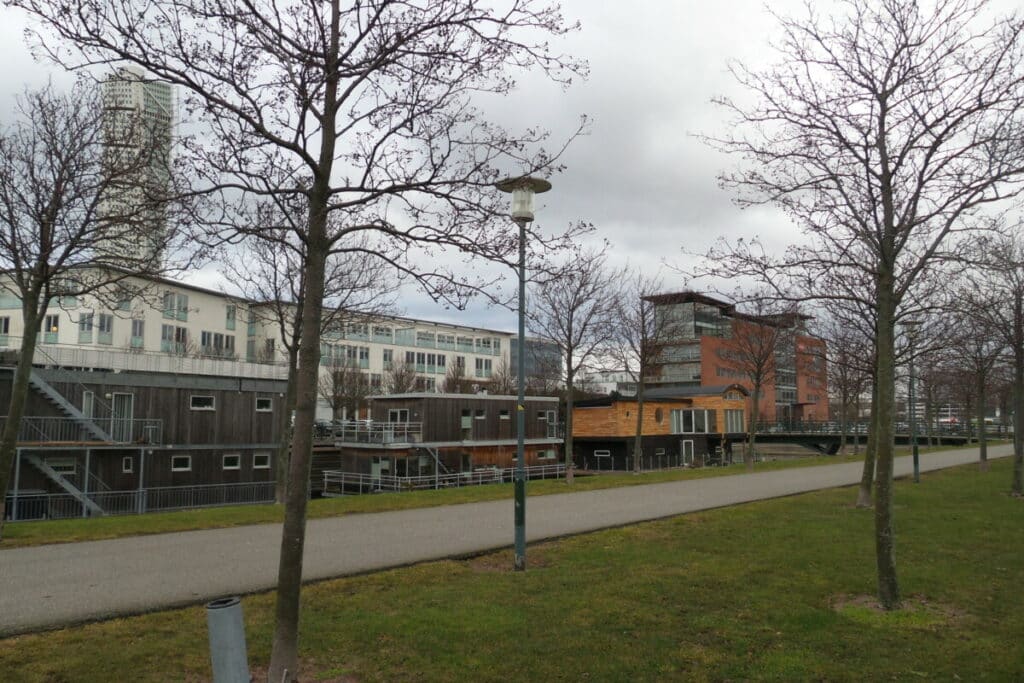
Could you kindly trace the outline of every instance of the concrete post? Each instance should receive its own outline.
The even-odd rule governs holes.
[[[209,643],[214,683],[250,683],[251,679],[248,666],[245,635],[240,598],[236,596],[212,601],[206,605]]]

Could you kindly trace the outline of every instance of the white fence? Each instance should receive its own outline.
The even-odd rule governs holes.
[[[275,482],[242,483],[175,487],[153,487],[140,490],[91,492],[86,494],[90,500],[102,509],[104,515],[122,515],[195,508],[267,503],[273,502]],[[89,510],[81,500],[70,494],[21,493],[16,495],[12,491],[7,497],[4,513],[5,519],[12,522],[48,519],[64,519],[90,516]]]
[[[349,494],[357,494],[389,491],[393,492],[481,485],[486,484],[513,482],[516,468],[486,468],[466,472],[419,476],[386,476],[330,470],[324,472],[324,493]],[[526,479],[564,478],[565,464],[555,464],[525,467]]]

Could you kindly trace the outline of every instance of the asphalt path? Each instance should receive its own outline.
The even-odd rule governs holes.
[[[271,590],[276,584],[281,525],[270,524],[211,530],[173,533],[109,540],[0,550],[0,635],[8,635],[210,601],[219,597]],[[313,581],[510,547],[513,537],[513,500],[496,501],[313,520],[308,523],[304,562],[304,580]],[[860,481],[862,464],[847,463],[574,493],[540,496],[527,499],[527,539],[531,542],[752,501],[853,484]],[[977,461],[977,448],[922,454],[922,472]],[[895,462],[896,477],[912,472],[910,457],[900,457]],[[1006,445],[989,448],[991,458],[1010,456],[1013,447]]]

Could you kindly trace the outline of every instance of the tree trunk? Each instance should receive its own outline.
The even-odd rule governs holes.
[[[0,501],[5,503],[17,449],[17,438],[23,416],[29,389],[29,382],[42,313],[39,304],[38,294],[30,295],[22,303],[22,311],[25,324],[18,363],[15,369],[7,415],[0,441]],[[4,507],[0,505],[0,541],[2,541],[5,517],[2,513]]]
[[[754,470],[754,465],[756,438],[756,425],[759,414],[759,406],[761,387],[759,382],[753,383],[751,416],[748,427],[748,443],[744,458],[746,469],[749,473]]]
[[[288,351],[288,366],[287,386],[282,414],[279,418],[279,444],[277,456],[275,491],[275,504],[285,504],[289,469],[289,458],[292,434],[292,413],[295,408],[296,396],[298,348],[293,345]]]
[[[1013,439],[1014,447],[1013,465],[1012,494],[1019,497],[1024,495],[1024,487],[1021,482],[1024,477],[1024,339],[1019,335],[1017,339],[1018,343],[1014,351],[1015,360],[1014,365],[1014,391],[1013,395],[1014,407],[1014,435]],[[1018,321],[1018,326],[1024,326],[1024,321]]]
[[[980,370],[976,375],[976,389],[977,393],[976,408],[976,417],[978,433],[979,455],[979,471],[988,471],[989,467],[987,452],[987,431],[985,421],[986,404],[985,395],[986,373]]]
[[[872,386],[872,393],[870,413],[870,420],[867,432],[862,477],[855,506],[864,509],[871,508],[873,504],[872,493],[873,480],[875,475],[877,430],[878,402],[877,381],[873,381]]]
[[[849,396],[844,392],[841,398],[840,423],[840,441],[838,453],[840,456],[845,452],[847,435],[847,412],[849,401]]]
[[[643,387],[642,378],[637,384],[637,405],[636,428],[633,451],[634,453],[634,473],[639,475],[642,471],[642,457],[643,453],[642,448],[643,418],[644,410]]]
[[[894,552],[893,506],[894,426],[893,417],[895,409],[895,368],[894,335],[896,304],[893,289],[893,281],[891,275],[883,274],[878,289],[877,354],[877,378],[878,408],[875,427],[877,436],[875,443],[876,459],[875,531],[878,596],[884,609],[891,610],[899,607],[900,595]]]
[[[573,450],[574,444],[572,431],[573,425],[573,391],[574,373],[571,366],[572,360],[572,353],[567,354],[568,368],[566,378],[567,379],[566,396],[565,421],[565,464],[566,468],[565,475],[565,480],[567,484],[572,484],[574,480]]]

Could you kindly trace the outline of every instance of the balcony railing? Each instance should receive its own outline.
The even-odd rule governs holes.
[[[515,468],[499,468],[495,467],[456,473],[440,473],[433,475],[399,477],[337,471],[324,471],[324,492],[350,494],[388,491],[404,491],[458,487],[497,483],[508,483],[514,480]],[[565,464],[528,466],[524,468],[527,479],[563,478],[565,474]]]
[[[347,422],[336,422],[329,426],[320,426],[317,431],[317,437],[331,439],[345,443],[388,444],[418,443],[422,441],[422,422],[389,422],[345,421]]]
[[[35,363],[75,368],[95,368],[122,371],[152,372],[197,375],[207,375],[282,380],[287,378],[287,364],[283,362],[254,363],[235,359],[227,359],[142,351],[136,348],[100,348],[44,343],[37,345],[41,354],[37,354]],[[10,337],[8,345],[3,350],[8,353],[21,349],[21,338]]]
[[[74,418],[33,416],[21,418],[18,436],[18,442],[97,442],[97,436],[85,427],[81,421]],[[104,417],[90,418],[90,421],[111,437],[110,443],[129,444],[162,444],[163,419],[139,419]],[[5,415],[0,420],[6,420]]]

